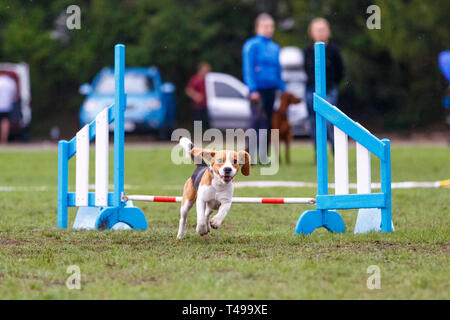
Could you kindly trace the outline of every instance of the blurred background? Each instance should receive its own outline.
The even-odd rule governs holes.
[[[29,73],[30,108],[29,123],[21,138],[34,140],[71,137],[82,123],[80,109],[87,94],[92,93],[91,85],[79,87],[94,82],[96,74],[109,72],[103,67],[112,67],[115,43],[124,43],[127,47],[126,66],[147,68],[154,65],[153,71],[135,70],[146,77],[149,91],[156,86],[173,106],[173,127],[191,127],[190,103],[184,89],[200,61],[210,62],[212,71],[242,79],[242,46],[246,39],[254,35],[254,19],[261,12],[267,12],[274,17],[276,25],[274,40],[283,47],[297,47],[302,50],[311,43],[307,33],[308,23],[315,17],[324,17],[330,22],[333,40],[340,46],[346,69],[345,77],[340,86],[339,105],[343,111],[372,130],[389,132],[446,131],[443,101],[449,83],[439,70],[438,54],[450,47],[450,0],[432,1],[412,0],[408,1],[274,0],[225,0],[217,1],[195,0],[134,0],[120,1],[102,0],[88,1],[62,0],[56,1],[0,0],[0,63],[16,64],[25,62],[20,72]],[[70,30],[66,27],[67,9],[72,4],[81,8],[81,29]],[[368,29],[366,8],[374,3],[381,8],[381,29]],[[149,109],[156,108],[158,103],[150,99],[145,103]]]

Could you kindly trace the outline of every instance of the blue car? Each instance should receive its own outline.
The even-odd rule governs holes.
[[[148,68],[125,68],[125,91],[127,95],[127,105],[125,113],[125,132],[147,132],[154,131],[158,132],[160,138],[167,139],[174,127],[175,123],[176,104],[175,103],[175,86],[171,83],[162,83],[159,71],[156,67]],[[103,68],[95,77],[92,84],[85,83],[80,88],[80,93],[87,96],[81,107],[79,116],[81,127],[93,121],[98,113],[105,108],[111,106],[114,102],[114,87],[115,81],[113,68]]]

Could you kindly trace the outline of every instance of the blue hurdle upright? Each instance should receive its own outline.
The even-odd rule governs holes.
[[[124,115],[126,107],[126,95],[124,89],[125,55],[125,46],[119,43],[115,48],[115,101],[113,105],[99,113],[94,121],[84,127],[69,141],[61,140],[58,144],[58,218],[57,224],[58,228],[67,228],[68,214],[68,207],[79,207],[73,228],[82,228],[102,230],[112,228],[121,222],[125,228],[144,229],[148,228],[146,219],[142,211],[138,208],[133,206],[131,201],[124,201]],[[114,121],[114,191],[109,193],[109,125]],[[95,137],[95,192],[89,192],[89,144]],[[68,192],[68,184],[69,160],[76,154],[76,171],[75,192]]]
[[[298,221],[295,230],[296,234],[309,234],[319,227],[324,227],[332,232],[340,233],[345,231],[345,226],[342,218],[336,209],[359,209],[357,222],[355,228],[355,233],[374,231],[392,232],[391,207],[391,167],[390,142],[387,138],[380,140],[359,124],[352,120],[337,108],[326,101],[326,91],[325,44],[318,41],[315,45],[315,79],[314,108],[316,115],[317,181],[318,187],[316,199],[316,209],[303,212]],[[328,194],[327,140],[327,120],[334,125],[335,145],[335,195]],[[357,194],[349,194],[348,181],[348,135],[356,141],[357,153]],[[371,180],[370,173],[370,152],[379,158],[381,165],[381,193],[370,193]]]

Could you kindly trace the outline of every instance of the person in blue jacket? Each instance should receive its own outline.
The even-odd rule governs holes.
[[[245,42],[242,51],[242,69],[244,82],[249,87],[252,115],[252,128],[259,132],[259,129],[268,129],[268,133],[270,138],[271,121],[276,92],[277,90],[284,91],[284,83],[281,78],[281,66],[279,60],[280,46],[272,40],[275,28],[273,19],[268,13],[260,13],[256,19],[255,24],[256,35]]]

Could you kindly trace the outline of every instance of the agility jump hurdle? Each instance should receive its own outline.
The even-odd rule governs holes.
[[[314,96],[314,108],[316,112],[317,162],[318,193],[316,198],[271,198],[233,197],[232,203],[287,204],[316,204],[316,210],[305,211],[300,217],[295,230],[296,234],[309,234],[319,227],[324,227],[332,232],[345,232],[345,224],[336,209],[358,209],[357,229],[361,232],[373,230],[392,232],[391,209],[391,180],[390,143],[388,139],[380,140],[326,101],[325,64],[325,44],[320,42],[315,44],[315,70],[316,92]],[[110,229],[121,221],[133,229],[147,229],[148,225],[144,215],[140,209],[133,206],[131,201],[164,202],[181,203],[181,197],[137,195],[124,195],[124,114],[126,106],[126,96],[124,90],[125,46],[120,44],[115,46],[115,101],[114,105],[100,112],[94,121],[82,128],[71,141],[58,141],[58,228],[67,228],[68,207],[79,207],[75,224],[81,228]],[[326,120],[334,124],[335,140],[335,195],[328,195],[327,141]],[[348,135],[357,142],[357,194],[349,194],[348,171]],[[379,157],[381,165],[381,193],[371,193],[370,152]],[[109,125],[114,121],[114,192],[108,191]],[[95,192],[89,192],[89,143],[95,138],[96,149],[95,172]],[[68,162],[76,153],[76,192],[68,192]]]
[[[58,228],[67,228],[68,207],[79,207],[76,219],[94,219],[90,226],[85,223],[79,223],[83,227],[101,229],[110,229],[118,223],[122,222],[135,229],[147,229],[148,225],[143,213],[139,208],[133,207],[132,203],[123,201],[124,189],[124,115],[126,107],[126,97],[124,89],[125,55],[125,46],[119,43],[115,48],[115,100],[114,105],[104,110],[97,115],[96,119],[82,128],[71,141],[59,140],[58,147]],[[109,125],[114,121],[114,192],[109,192]],[[89,144],[95,137],[95,192],[89,192]],[[75,192],[68,192],[68,161],[76,154],[76,182]]]
[[[316,199],[316,210],[305,211],[300,217],[295,230],[296,234],[309,234],[319,227],[324,227],[332,232],[345,232],[345,224],[336,209],[359,209],[357,223],[354,231],[363,232],[374,230],[386,232],[392,232],[391,209],[391,174],[390,141],[386,139],[379,140],[362,126],[352,120],[337,108],[326,101],[326,71],[325,44],[318,41],[315,45],[315,79],[314,108],[316,115],[317,180],[318,188]],[[335,147],[335,195],[328,195],[327,139],[327,120],[334,125]],[[356,141],[357,153],[357,194],[349,194],[348,155],[348,135]],[[371,187],[370,152],[379,158],[381,166],[381,193],[371,193]],[[381,223],[378,219],[381,215]]]

